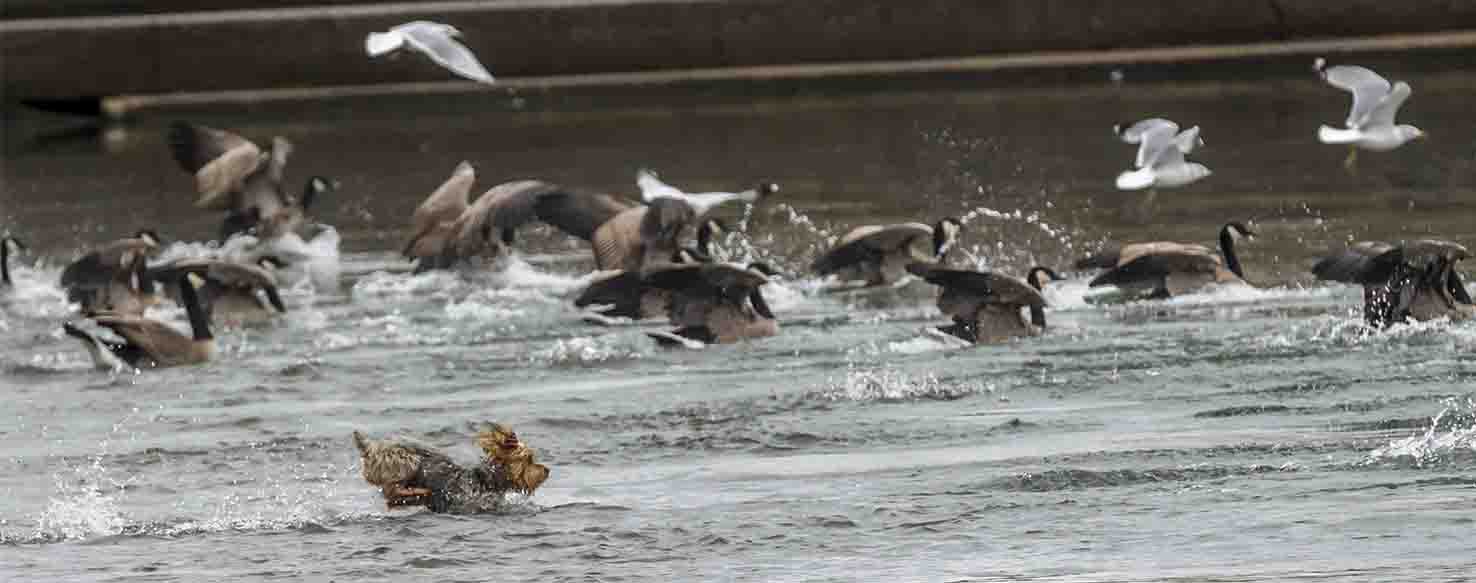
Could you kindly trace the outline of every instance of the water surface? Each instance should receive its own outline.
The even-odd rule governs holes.
[[[5,126],[0,225],[33,244],[0,320],[0,377],[9,405],[0,423],[8,454],[0,461],[0,570],[24,580],[691,580],[1439,580],[1469,572],[1470,548],[1476,327],[1439,321],[1372,332],[1358,322],[1358,289],[1313,283],[1306,269],[1318,255],[1354,240],[1428,236],[1473,241],[1470,75],[1433,72],[1405,76],[1417,90],[1402,114],[1434,138],[1385,154],[1364,153],[1356,175],[1339,166],[1347,151],[1314,143],[1316,125],[1343,119],[1347,97],[1310,79],[1257,81],[1253,75],[1176,84],[1108,84],[1014,91],[900,86],[676,98],[598,107],[475,96],[190,111],[190,118],[262,140],[280,133],[298,145],[288,171],[295,185],[313,173],[339,178],[344,189],[319,205],[318,216],[342,237],[336,285],[300,285],[287,295],[291,318],[271,328],[222,331],[219,360],[197,368],[112,374],[92,370],[79,346],[59,333],[69,313],[54,285],[61,266],[88,246],[152,226],[176,243],[169,254],[199,252],[219,219],[190,207],[189,179],[169,159],[162,137],[167,115],[98,131],[37,114],[10,112]],[[602,329],[581,323],[570,303],[592,267],[583,246],[542,228],[530,230],[519,256],[501,269],[411,276],[397,254],[411,209],[464,158],[477,165],[481,188],[529,177],[634,195],[634,170],[647,166],[688,190],[737,189],[762,179],[781,183],[783,196],[751,210],[724,210],[745,231],[723,242],[727,258],[772,260],[788,273],[768,293],[785,326],[781,337],[698,352],[656,350],[636,326]],[[1225,220],[1252,220],[1261,237],[1239,250],[1255,289],[1223,290],[1154,304],[1088,305],[1085,273],[1049,291],[1051,331],[1043,337],[965,350],[946,349],[918,332],[940,319],[925,285],[877,298],[826,294],[804,269],[819,250],[856,223],[965,217],[964,261],[1017,275],[1038,263],[1062,268],[1106,239],[1211,242]],[[351,430],[410,438],[473,459],[472,433],[482,419],[511,423],[554,470],[544,489],[494,515],[454,516],[387,510],[360,477]],[[1109,127],[1152,114],[1203,126],[1211,178],[1178,192],[1117,193],[1110,183],[1134,156]]]

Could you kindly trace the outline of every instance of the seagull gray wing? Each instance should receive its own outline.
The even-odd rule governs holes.
[[[1386,127],[1394,125],[1396,116],[1399,109],[1412,92],[1411,88],[1406,82],[1396,82],[1391,90],[1370,109],[1365,118],[1358,122],[1360,127]]]
[[[644,168],[637,171],[637,184],[642,193],[642,200],[648,203],[659,197],[670,197],[684,200],[688,199],[686,193],[661,181],[655,172]]]
[[[1184,162],[1183,153],[1177,145],[1178,126],[1171,122],[1167,125],[1160,125],[1149,129],[1140,136],[1141,141],[1135,167],[1140,168],[1171,165]]]
[[[427,55],[438,64],[465,78],[475,81],[490,84],[494,82],[493,76],[488,72],[468,48],[461,44],[440,28],[429,26],[409,26],[399,30],[413,47]]]
[[[1190,153],[1197,147],[1203,143],[1199,136],[1200,134],[1200,126],[1195,126],[1177,134],[1174,140],[1174,144],[1182,154],[1186,154]]]
[[[1322,72],[1323,77],[1330,85],[1353,93],[1353,103],[1345,125],[1350,128],[1358,128],[1364,122],[1371,112],[1391,91],[1391,85],[1386,79],[1369,69],[1360,66],[1343,65],[1326,68]]]
[[[1135,123],[1125,128],[1118,127],[1118,135],[1124,142],[1132,144],[1141,143],[1144,135],[1151,131],[1160,130],[1165,127],[1171,128],[1172,135],[1179,131],[1179,127],[1175,122],[1161,118],[1148,118]]]

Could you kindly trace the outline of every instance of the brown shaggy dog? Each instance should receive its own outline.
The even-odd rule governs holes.
[[[413,444],[369,439],[357,430],[352,435],[362,459],[362,473],[367,482],[380,487],[388,508],[403,506],[425,506],[435,512],[473,512],[496,508],[507,491],[531,494],[548,478],[549,468],[535,462],[534,451],[519,441],[515,433],[505,426],[493,423],[483,428],[475,440],[486,456],[475,467],[467,468],[458,465],[443,453]]]

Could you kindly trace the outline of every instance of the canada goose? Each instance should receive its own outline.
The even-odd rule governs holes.
[[[586,317],[587,321],[600,324],[608,324],[612,322],[611,318],[627,318],[636,320],[663,316],[667,314],[671,294],[669,290],[649,286],[642,283],[640,270],[616,270],[607,272],[592,280],[574,301],[575,307],[584,308],[596,307],[597,315],[591,314]],[[720,220],[709,217],[699,227],[696,245],[678,249],[670,261],[677,264],[690,263],[712,263],[711,243],[715,235],[725,230]]]
[[[285,165],[292,148],[291,143],[282,137],[274,137],[271,148],[265,152],[257,145],[231,132],[184,122],[173,122],[170,127],[168,141],[173,157],[184,170],[193,174],[198,197],[194,204],[197,208],[227,211],[221,231],[221,240],[228,239],[232,235],[255,227],[262,238],[272,238],[283,233],[296,231],[303,223],[305,213],[317,196],[337,188],[335,181],[316,176],[308,180],[302,197],[296,201],[282,191]]]
[[[1369,69],[1360,66],[1346,65],[1327,67],[1324,59],[1318,58],[1313,66],[1326,83],[1353,94],[1352,104],[1343,130],[1324,125],[1319,127],[1318,140],[1326,144],[1349,144],[1349,154],[1343,165],[1351,170],[1356,163],[1358,149],[1377,151],[1393,150],[1412,140],[1425,137],[1426,133],[1411,124],[1395,124],[1395,118],[1400,108],[1412,93],[1411,87],[1403,81],[1392,84],[1386,79]]]
[[[940,220],[932,227],[919,223],[907,223],[888,225],[869,225],[856,227],[841,238],[837,245],[824,253],[812,263],[811,270],[821,276],[836,274],[841,281],[861,280],[868,286],[889,285],[905,276],[907,266],[912,263],[943,262],[955,243],[963,223],[952,217]],[[914,248],[915,241],[932,240],[932,256],[920,256]]]
[[[167,324],[144,317],[107,312],[94,313],[89,316],[96,323],[111,330],[124,340],[120,343],[104,341],[68,322],[63,327],[64,332],[82,342],[99,368],[112,368],[117,360],[134,368],[167,367],[202,363],[212,359],[215,348],[208,318],[200,304],[195,288],[204,284],[204,280],[196,273],[186,273],[179,283],[181,294],[193,335],[186,336]]]
[[[122,292],[115,287],[120,281],[124,282],[123,288],[128,288],[127,279],[137,259],[143,259],[159,250],[162,241],[153,229],[145,229],[137,232],[133,237],[116,240],[94,249],[71,263],[63,270],[60,280],[61,287],[67,291],[69,302],[80,304],[84,312],[102,310],[110,292]],[[132,287],[137,289],[143,286],[143,281]]]
[[[456,231],[455,223],[469,209],[468,198],[475,179],[475,170],[468,161],[463,161],[456,166],[450,177],[417,206],[411,218],[411,236],[402,249],[403,256],[416,262],[415,272],[419,273],[432,269],[452,267],[442,260],[454,258],[454,253],[446,253],[448,245]]]
[[[605,194],[569,189],[537,181],[520,181],[500,185],[490,190],[458,219],[455,232],[456,253],[463,256],[486,245],[512,244],[517,228],[536,220],[591,243],[597,270],[637,270],[647,263],[665,263],[679,249],[678,238],[715,206],[731,201],[758,201],[778,191],[777,184],[764,184],[740,193],[708,193],[715,196],[689,199],[669,196],[655,197],[645,205],[628,203]]]
[[[723,263],[668,264],[646,271],[642,279],[644,285],[669,291],[671,295],[668,310],[671,323],[679,328],[670,332],[647,334],[664,346],[734,343],[741,340],[769,337],[778,334],[779,326],[760,289],[777,272],[766,264],[756,262],[746,267]]]
[[[181,259],[149,269],[149,278],[166,284],[168,293],[183,303],[182,290],[175,284],[185,272],[199,275],[204,281],[197,291],[202,306],[212,322],[239,324],[258,323],[288,311],[280,295],[274,271],[282,264],[274,256],[261,257],[254,265],[216,259],[198,258]],[[265,301],[256,294],[259,290],[265,297]]]
[[[1433,240],[1420,240],[1401,245],[1372,241],[1357,242],[1345,250],[1325,257],[1313,266],[1312,271],[1319,279],[1363,285],[1364,291],[1364,320],[1371,325],[1380,327],[1409,319],[1422,321],[1443,317],[1459,320],[1469,319],[1476,309],[1458,274],[1454,270],[1455,263],[1470,256],[1465,247],[1449,241]]]
[[[1116,180],[1116,187],[1121,190],[1135,190],[1153,187],[1170,188],[1187,185],[1210,175],[1211,171],[1205,165],[1186,161],[1184,156],[1203,143],[1198,125],[1181,132],[1177,123],[1161,118],[1149,118],[1124,127],[1121,123],[1114,126],[1114,132],[1127,144],[1140,144],[1133,170],[1121,173]]]
[[[515,433],[501,424],[490,424],[481,430],[476,440],[485,457],[472,468],[463,468],[441,452],[414,444],[370,439],[358,430],[353,432],[353,440],[361,455],[362,475],[368,483],[379,487],[388,508],[403,506],[426,506],[435,513],[462,509],[477,510],[497,503],[503,493],[513,491],[531,494],[545,482],[549,474],[547,466],[536,463],[533,450],[519,441]]]
[[[1212,284],[1244,283],[1244,274],[1235,251],[1235,242],[1239,237],[1253,238],[1255,233],[1241,222],[1230,222],[1221,227],[1219,239],[1222,257],[1203,245],[1168,242],[1139,243],[1122,246],[1110,246],[1095,255],[1078,260],[1074,266],[1079,269],[1096,267],[1108,269],[1091,281],[1089,287],[1115,285],[1120,289],[1134,293],[1150,291],[1149,298],[1163,298],[1191,292]]]
[[[27,247],[23,242],[12,236],[6,236],[0,239],[0,286],[7,287],[12,287],[13,283],[10,270],[10,260],[12,254],[18,254],[26,251]]]
[[[935,328],[939,331],[971,343],[998,341],[1009,338],[1037,335],[1044,331],[1046,324],[1045,311],[1046,301],[1041,294],[1046,282],[1063,279],[1049,268],[1038,266],[1031,269],[1027,276],[1028,283],[997,273],[945,268],[935,264],[918,262],[908,265],[909,272],[943,289],[937,300],[937,308],[953,319],[954,324]],[[1021,308],[1029,308],[1030,318],[1028,322],[1021,317]]]
[[[74,296],[80,307],[82,313],[103,312],[133,316],[142,316],[151,307],[160,302],[154,280],[148,276],[147,261],[144,255],[138,254],[133,257],[131,266],[127,269],[117,271],[111,281],[105,286],[85,292],[78,291]]]
[[[314,176],[309,178],[305,184],[303,194],[297,200],[283,199],[281,207],[272,212],[264,211],[261,205],[250,206],[244,213],[234,211],[228,212],[222,224],[220,235],[221,239],[225,240],[239,233],[252,233],[264,240],[271,240],[287,233],[296,233],[303,236],[308,210],[314,201],[321,195],[336,191],[339,187],[339,182],[322,176]]]

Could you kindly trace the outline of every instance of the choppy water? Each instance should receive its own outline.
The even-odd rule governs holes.
[[[1444,580],[1468,575],[1476,462],[1475,325],[1437,322],[1370,332],[1357,321],[1357,289],[1312,284],[1305,270],[1317,254],[1353,239],[1433,235],[1473,242],[1470,76],[1420,73],[1404,115],[1435,138],[1385,155],[1364,155],[1358,177],[1341,171],[1343,151],[1312,143],[1317,124],[1342,120],[1345,97],[1310,80],[1084,87],[1053,91],[861,90],[650,102],[593,110],[571,103],[541,108],[490,97],[197,112],[193,118],[261,138],[280,132],[298,143],[290,173],[334,175],[345,187],[318,211],[342,239],[338,285],[301,284],[287,296],[292,318],[274,328],[225,331],[219,360],[203,367],[113,375],[91,370],[80,347],[59,333],[68,310],[53,284],[61,266],[83,247],[152,225],[176,242],[208,239],[216,219],[188,208],[189,184],[165,153],[161,118],[98,133],[15,111],[7,121],[0,223],[35,246],[0,317],[0,380],[7,403],[0,421],[0,572],[6,580],[748,580]],[[541,231],[505,271],[409,276],[395,254],[410,211],[463,157],[477,163],[482,186],[526,176],[632,193],[634,169],[648,165],[695,191],[775,179],[784,197],[744,216],[748,234],[725,241],[730,257],[768,257],[792,273],[768,293],[785,326],[781,337],[700,352],[656,350],[637,327],[602,329],[581,324],[569,303],[591,267],[581,246]],[[1104,239],[1211,241],[1224,220],[1254,218],[1263,236],[1241,253],[1257,289],[1210,293],[1157,304],[1093,305],[1083,301],[1086,273],[1051,291],[1050,334],[1004,345],[947,351],[918,332],[939,319],[925,287],[877,299],[827,295],[801,270],[820,248],[855,222],[967,216],[965,244],[979,263],[1019,274],[1035,262],[1060,266]],[[410,437],[471,460],[477,421],[509,422],[554,470],[545,488],[501,514],[461,517],[386,510],[361,478],[349,431]],[[1154,200],[1109,189],[1134,152],[1109,134],[1111,123],[1153,114],[1203,126],[1210,180]],[[333,240],[312,248],[332,267]]]

